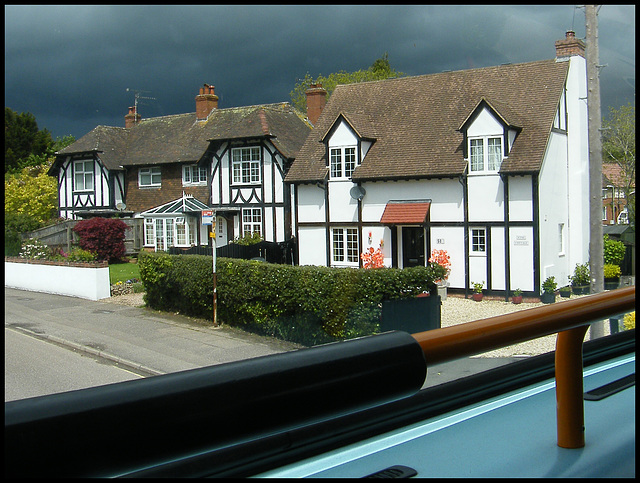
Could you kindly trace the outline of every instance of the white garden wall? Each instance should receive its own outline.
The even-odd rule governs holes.
[[[110,297],[110,288],[109,269],[106,263],[98,268],[83,266],[55,265],[50,262],[46,264],[37,263],[34,259],[28,262],[13,262],[5,260],[5,287],[32,291],[71,296],[93,300],[98,300]]]

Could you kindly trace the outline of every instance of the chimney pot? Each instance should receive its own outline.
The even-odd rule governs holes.
[[[218,107],[218,97],[214,93],[214,86],[205,83],[203,87],[199,89],[200,94],[195,97],[196,105],[196,120],[206,120],[211,112]]]
[[[310,87],[306,90],[307,110],[307,117],[311,124],[315,125],[320,116],[321,113],[326,104],[327,91],[322,86],[322,84],[310,84]]]
[[[125,128],[130,128],[140,121],[141,117],[136,111],[135,107],[132,106],[128,108],[129,110],[128,114],[124,116],[125,118]]]
[[[556,59],[566,58],[575,55],[579,55],[585,58],[585,45],[583,41],[575,37],[575,32],[569,29],[566,33],[565,39],[556,41],[555,43],[556,51]]]

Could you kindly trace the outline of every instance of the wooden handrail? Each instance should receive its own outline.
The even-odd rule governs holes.
[[[428,366],[461,358],[545,336],[558,333],[555,362],[556,370],[556,386],[558,445],[567,448],[584,447],[584,420],[582,372],[582,342],[589,325],[594,322],[635,309],[635,285],[576,299],[439,329],[412,334],[422,348]]]

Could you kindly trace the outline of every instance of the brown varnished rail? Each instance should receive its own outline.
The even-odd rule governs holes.
[[[428,366],[474,355],[552,334],[558,333],[555,355],[558,445],[565,448],[578,448],[584,446],[584,417],[582,369],[582,343],[589,324],[619,314],[635,310],[635,285],[576,299],[439,329],[412,334],[423,350]]]

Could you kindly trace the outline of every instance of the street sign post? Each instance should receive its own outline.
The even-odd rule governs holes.
[[[216,253],[217,249],[216,244],[215,221],[215,213],[211,210],[202,210],[202,224],[212,226],[209,235],[212,241],[212,257],[213,279],[213,323],[215,327],[217,324],[217,285],[216,262]]]

